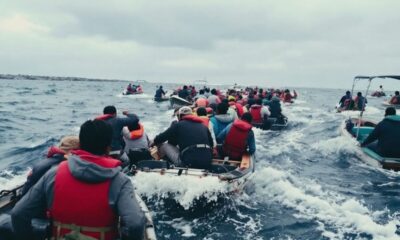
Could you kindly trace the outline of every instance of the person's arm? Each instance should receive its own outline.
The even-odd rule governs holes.
[[[251,129],[248,135],[247,141],[249,149],[249,153],[252,155],[254,154],[256,150],[256,146],[254,133]]]
[[[110,199],[116,199],[115,206],[118,216],[120,216],[120,232],[122,239],[137,240],[142,240],[144,237],[144,235],[146,220],[145,216],[136,198],[133,186],[131,181],[125,176],[121,175],[115,177],[118,179],[114,179],[110,191],[116,191],[111,193]],[[112,196],[113,194],[117,194],[117,196]]]
[[[213,147],[216,147],[217,146],[216,137],[214,131],[213,124],[210,120],[209,125],[209,131],[211,135],[213,144]]]
[[[226,136],[230,130],[232,125],[232,123],[230,124],[219,133],[217,137],[217,141],[218,143],[222,143],[225,140]]]
[[[379,123],[375,128],[361,144],[362,148],[363,147],[375,141],[379,138],[380,133],[381,123]]]
[[[44,217],[46,213],[46,209],[50,208],[52,203],[53,198],[53,194],[54,180],[57,168],[52,168],[27,192],[21,200],[16,204],[11,213],[13,229],[16,239],[31,239],[33,234],[31,222],[32,218],[40,218]]]
[[[154,138],[154,144],[157,145],[162,143],[172,138],[173,135],[175,134],[177,126],[179,123],[173,124],[166,130],[162,133],[161,133]]]

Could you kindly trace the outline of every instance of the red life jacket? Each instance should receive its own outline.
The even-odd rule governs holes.
[[[202,120],[202,124],[208,128],[209,126],[210,119],[206,116],[200,116],[199,118]]]
[[[285,95],[284,93],[284,102],[291,102],[292,101],[292,97],[290,93],[286,93]]]
[[[256,123],[261,123],[263,122],[261,114],[261,110],[262,106],[260,105],[252,105],[250,109],[250,113],[251,113],[253,119],[252,121]]]
[[[66,153],[66,152],[55,146],[51,146],[49,149],[47,154],[47,158],[51,158],[52,157],[56,154],[60,154],[65,155]]]
[[[236,108],[238,116],[241,117],[242,116],[244,112],[243,107],[243,105],[239,103],[235,103]]]
[[[144,129],[143,125],[139,123],[139,129],[131,131],[130,134],[130,139],[135,140],[133,139],[138,139],[142,137],[144,133]]]
[[[95,118],[97,120],[103,120],[104,121],[113,117],[115,116],[112,114],[104,114],[102,115],[101,115]]]
[[[236,119],[238,120],[235,120],[231,127],[231,128],[226,137],[223,146],[223,152],[227,155],[228,155],[230,159],[241,159],[242,155],[246,152],[247,144],[247,140],[248,134],[250,131],[252,127],[252,125],[242,120]]]
[[[207,99],[203,98],[199,98],[196,102],[197,107],[207,107],[209,103]]]
[[[193,122],[203,123],[203,121],[200,117],[193,115],[187,115],[183,117],[182,120],[187,120]]]
[[[98,183],[86,183],[75,178],[71,173],[67,161],[63,161],[59,166],[55,177],[54,190],[54,198],[50,213],[53,220],[53,238],[58,239],[71,231],[73,224],[81,228],[80,232],[85,235],[93,237],[97,239],[103,239],[108,240],[115,239],[118,235],[117,227],[118,223],[118,217],[110,207],[108,198],[111,179]],[[82,160],[94,163],[105,168],[114,168],[122,164],[121,162],[107,157],[94,155],[82,150],[77,150],[72,152],[80,156]]]

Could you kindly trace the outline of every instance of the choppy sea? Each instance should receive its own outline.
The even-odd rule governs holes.
[[[300,98],[292,105],[284,107],[284,112],[289,118],[289,127],[283,131],[277,132],[255,130],[257,148],[255,174],[243,194],[216,198],[214,194],[222,189],[218,182],[209,182],[204,186],[182,179],[159,182],[157,177],[137,176],[133,181],[138,192],[144,197],[153,215],[158,239],[359,239],[400,239],[398,228],[400,221],[400,173],[381,169],[366,164],[356,153],[357,148],[352,140],[342,137],[338,127],[349,115],[336,113],[334,106],[345,91],[330,89],[297,89]],[[115,105],[120,113],[125,110],[138,114],[151,138],[168,127],[171,120],[172,111],[168,102],[155,103],[152,99],[157,83],[143,83],[145,95],[125,96],[121,94],[128,82],[114,81],[70,81],[28,80],[22,79],[0,80],[0,190],[8,189],[23,183],[31,165],[45,158],[48,147],[57,144],[62,135],[78,135],[80,124],[100,114],[105,105]],[[382,117],[384,109],[381,105],[382,99],[370,98],[365,116],[377,120]],[[165,89],[171,89],[178,84],[163,84]]]

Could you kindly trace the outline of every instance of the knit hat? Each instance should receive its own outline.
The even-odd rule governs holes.
[[[62,138],[59,144],[59,148],[64,151],[67,152],[71,151],[72,150],[79,149],[79,137],[77,136],[66,136]]]
[[[192,113],[192,109],[190,107],[186,106],[182,107],[181,107],[178,112],[179,115],[191,115]]]

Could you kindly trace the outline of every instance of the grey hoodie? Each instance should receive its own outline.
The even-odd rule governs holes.
[[[136,199],[132,183],[128,177],[120,172],[121,167],[111,168],[104,168],[96,164],[83,160],[78,155],[71,155],[68,161],[69,169],[74,177],[82,181],[90,183],[99,183],[112,178],[109,193],[109,205],[114,210],[116,215],[120,216],[120,233],[123,239],[143,239],[146,220],[144,214],[141,210],[139,204]],[[53,201],[55,177],[57,170],[57,166],[49,170],[28,192],[17,204],[12,211],[12,221],[14,231],[18,239],[28,239],[32,236],[31,219],[44,217],[47,209],[51,209]]]

